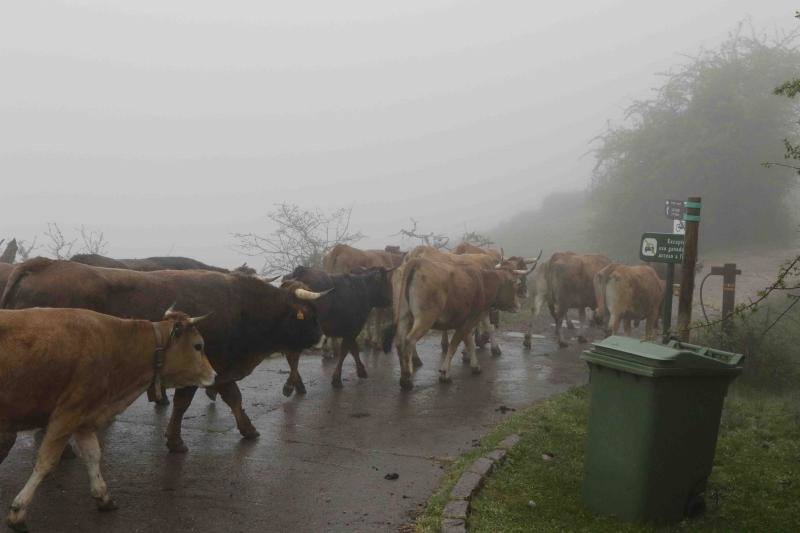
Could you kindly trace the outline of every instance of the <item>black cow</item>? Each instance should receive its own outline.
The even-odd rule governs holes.
[[[334,289],[331,294],[317,302],[318,319],[324,336],[343,339],[338,348],[338,362],[332,378],[332,385],[337,388],[342,387],[341,375],[343,362],[349,352],[355,359],[358,377],[367,378],[367,372],[360,358],[357,337],[363,328],[373,307],[385,307],[391,305],[391,285],[389,279],[391,270],[381,267],[361,269],[357,272],[346,274],[329,274],[321,270],[300,266],[284,278],[285,282],[302,282],[316,292]]]
[[[291,369],[285,389],[306,392],[297,368],[300,353],[318,342],[321,336],[314,300],[322,296],[296,280],[279,289],[258,278],[203,270],[139,272],[130,270],[96,267],[73,262],[36,258],[16,266],[10,275],[0,302],[0,308],[17,309],[33,307],[85,308],[119,317],[159,320],[167,308],[176,301],[181,309],[196,316],[214,311],[199,327],[205,340],[205,349],[217,376],[212,388],[232,409],[240,432],[244,438],[253,438],[259,435],[243,410],[241,393],[236,382],[249,375],[262,360],[271,353],[281,352],[285,354]],[[167,447],[174,452],[185,452],[187,448],[181,438],[182,417],[192,401],[197,387],[176,389],[173,409],[167,432]]]
[[[95,266],[110,268],[120,268],[141,271],[172,270],[204,270],[227,273],[227,269],[206,264],[192,258],[175,256],[157,257],[152,257],[140,259],[115,259],[97,254],[76,254],[69,259],[72,261]]]

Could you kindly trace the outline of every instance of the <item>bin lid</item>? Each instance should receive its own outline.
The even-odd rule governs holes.
[[[719,375],[738,374],[742,369],[743,355],[676,341],[672,341],[665,345],[619,336],[611,336],[604,340],[593,344],[593,347],[582,354],[581,358],[587,362],[643,376],[654,377],[680,375]]]

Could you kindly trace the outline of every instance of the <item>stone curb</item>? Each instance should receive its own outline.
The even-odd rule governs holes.
[[[466,533],[466,522],[470,509],[470,501],[481,487],[486,477],[506,458],[508,450],[518,443],[520,439],[520,435],[514,434],[507,437],[493,450],[475,460],[460,477],[450,493],[449,499],[444,508],[441,529],[443,533]]]

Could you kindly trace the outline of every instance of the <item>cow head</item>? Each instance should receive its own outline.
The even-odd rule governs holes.
[[[286,277],[280,288],[286,293],[288,309],[281,326],[283,330],[284,340],[289,344],[289,348],[295,349],[299,351],[317,343],[322,335],[317,318],[316,302],[334,289],[318,292],[312,291],[308,286],[299,281]]]
[[[392,273],[396,268],[387,269],[383,267],[372,267],[368,268],[358,267],[351,271],[351,274],[361,277],[366,283],[369,289],[370,299],[370,305],[374,307],[387,307],[391,305],[392,301]]]
[[[193,318],[171,307],[165,312],[163,322],[156,325],[168,339],[165,350],[161,375],[164,385],[168,387],[207,386],[213,384],[216,373],[210,363],[204,350],[204,339],[196,327],[198,323],[206,319],[210,313],[201,317]]]

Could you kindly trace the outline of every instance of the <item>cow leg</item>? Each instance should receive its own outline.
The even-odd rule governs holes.
[[[161,391],[161,400],[157,400],[155,392],[154,384],[151,383],[147,390],[147,395],[148,401],[156,404],[156,406],[166,406],[170,404],[166,388],[162,384]]]
[[[212,386],[210,387],[206,387],[205,389],[205,393],[208,398],[212,401],[216,401],[216,399],[218,395],[218,391]]]
[[[295,391],[299,394],[306,394],[306,389],[298,370],[300,352],[292,352],[284,354],[290,367],[290,373],[283,387],[283,394],[288,397]],[[331,340],[331,345],[335,347],[339,346]]]
[[[242,398],[240,390],[236,382],[231,381],[218,386],[219,393],[224,402],[230,407],[235,418],[238,430],[244,439],[252,439],[260,436],[260,433],[256,430],[248,416],[246,414],[242,405]]]
[[[621,321],[621,317],[616,313],[612,311],[610,315],[609,322],[608,330],[606,335],[617,334],[620,326]]]
[[[16,531],[27,531],[25,520],[27,510],[39,485],[58,463],[64,448],[70,436],[72,429],[61,423],[56,415],[50,422],[39,450],[33,472],[22,489],[13,500],[7,519],[7,526]]]
[[[448,334],[447,330],[443,330],[442,332],[441,341],[441,348],[442,354],[446,354],[448,350],[449,344],[448,338]]]
[[[496,337],[496,332],[497,326],[489,321],[485,321],[485,324],[488,329],[489,340],[491,348],[491,354],[494,356],[499,356],[503,354],[497,342]]]
[[[529,349],[532,347],[532,342],[533,328],[534,326],[532,317],[528,324],[527,331],[526,331],[523,342],[523,347]]]
[[[398,354],[400,358],[401,372],[400,385],[403,390],[410,390],[414,387],[411,379],[412,369],[414,367],[423,365],[416,350],[416,344],[429,329],[432,324],[414,320],[413,324],[407,334],[403,335],[402,332],[405,328],[397,327],[400,333],[399,337],[405,337],[398,341]],[[452,348],[452,341],[450,345]]]
[[[12,448],[16,440],[17,434],[16,432],[0,432],[0,465],[3,462]]]
[[[181,437],[181,431],[182,419],[186,411],[190,405],[198,387],[186,387],[184,388],[176,389],[173,399],[173,407],[166,433],[167,441],[167,446],[170,452],[175,453],[184,453],[188,451]]]
[[[90,491],[93,498],[95,499],[98,509],[102,511],[107,511],[117,509],[116,505],[109,495],[107,485],[102,476],[100,469],[100,464],[101,452],[98,440],[96,434],[92,431],[79,431],[74,434],[74,439],[80,454],[86,464],[90,482]]]
[[[466,350],[469,355],[470,366],[473,374],[480,374],[482,370],[481,369],[477,358],[475,345],[474,336],[468,333],[465,337],[464,342]]]
[[[565,309],[557,308],[554,314],[556,334],[557,339],[559,347],[567,347],[568,344],[563,337],[562,328],[562,322],[567,314]]]
[[[416,344],[411,347],[412,353],[411,361],[413,369],[419,368],[423,366],[423,362],[419,356]]]
[[[365,366],[360,358],[360,348],[356,339],[351,340],[351,352],[355,360],[356,364],[357,376],[362,379],[368,378],[368,375]]]
[[[632,328],[631,319],[624,319],[623,322],[623,327],[624,331],[627,336],[631,336],[632,334]]]
[[[342,339],[341,343],[338,344],[337,350],[334,354],[337,360],[337,364],[332,377],[332,386],[335,388],[342,388],[343,384],[342,385],[341,375],[343,363],[350,349],[350,339]]]
[[[584,334],[588,327],[587,318],[586,307],[579,307],[579,325],[581,333],[577,337],[578,343],[586,343],[587,339]]]
[[[463,341],[465,337],[471,334],[476,324],[472,324],[472,327],[467,327],[463,326],[455,330],[451,339],[449,349],[442,362],[439,372],[439,381],[442,383],[447,383],[451,382],[450,372],[451,360],[459,344]]]

